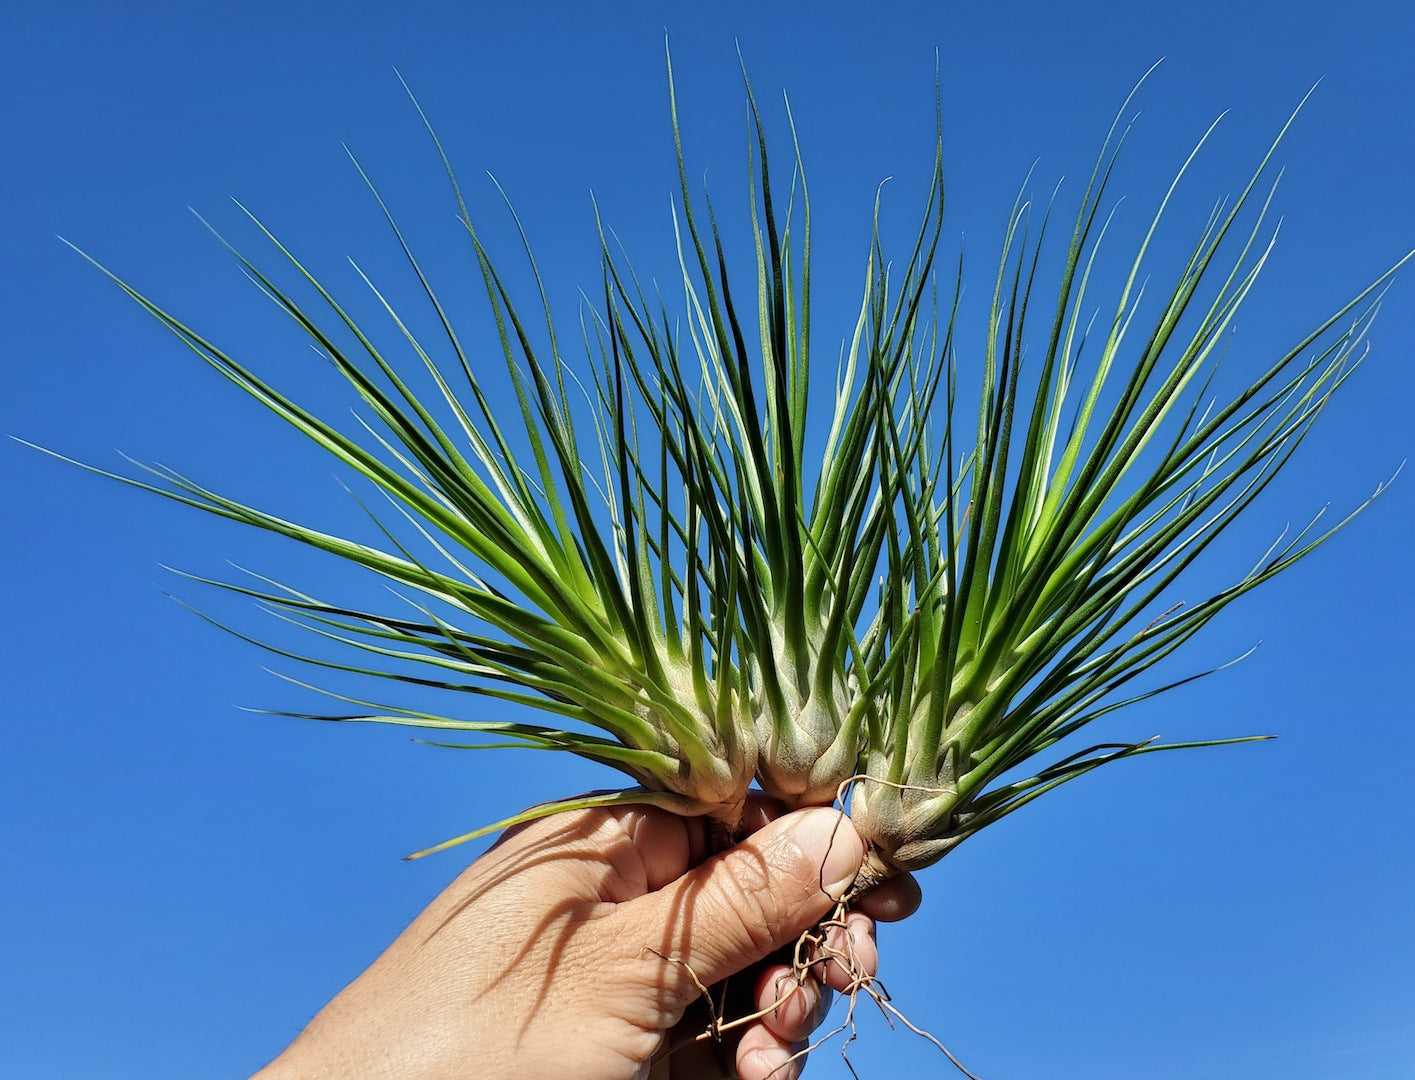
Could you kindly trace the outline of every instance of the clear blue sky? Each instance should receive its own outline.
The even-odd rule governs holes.
[[[121,464],[114,450],[177,467],[224,490],[350,528],[362,527],[332,468],[184,352],[55,238],[72,239],[300,393],[342,409],[320,370],[187,211],[189,206],[248,241],[230,195],[256,210],[333,280],[355,289],[344,255],[393,274],[397,257],[340,144],[359,153],[437,269],[461,251],[444,185],[393,71],[403,72],[442,131],[499,249],[515,253],[488,170],[512,195],[562,309],[597,281],[590,190],[645,274],[671,275],[671,172],[661,40],[671,32],[691,155],[726,208],[741,189],[743,117],[735,41],[780,132],[779,91],[789,90],[813,179],[821,292],[853,299],[818,309],[819,343],[848,333],[875,185],[892,175],[887,221],[911,225],[931,148],[934,51],[942,73],[951,246],[966,234],[973,293],[984,292],[1007,205],[1034,160],[1038,193],[1083,172],[1128,86],[1161,55],[1117,190],[1139,216],[1211,118],[1232,110],[1195,180],[1191,212],[1237,185],[1262,142],[1314,81],[1324,80],[1284,149],[1279,250],[1237,337],[1231,363],[1255,366],[1414,245],[1415,14],[1389,0],[1342,3],[722,3],[713,4],[406,4],[397,16],[357,4],[194,4],[32,5],[0,16],[4,337],[0,429],[100,464]],[[207,626],[162,595],[166,589],[258,628],[254,614],[178,581],[157,563],[220,576],[227,560],[337,590],[364,586],[279,544],[86,476],[9,443],[0,453],[7,516],[0,553],[8,572],[0,720],[0,1074],[24,1079],[243,1077],[268,1059],[450,879],[472,850],[403,865],[402,854],[535,801],[615,781],[585,765],[438,753],[391,732],[320,727],[237,709],[309,704],[262,668],[268,658]],[[1347,1080],[1415,1075],[1415,913],[1410,536],[1415,533],[1415,477],[1408,473],[1357,524],[1289,577],[1229,611],[1191,661],[1219,660],[1264,641],[1245,664],[1113,722],[1114,736],[1192,738],[1276,731],[1274,743],[1122,763],[1028,808],[923,874],[926,902],[914,920],[881,932],[885,980],[905,1013],[947,1041],[985,1080]],[[1241,573],[1285,521],[1355,505],[1415,448],[1415,272],[1392,290],[1366,365],[1215,567]],[[948,1074],[941,1056],[912,1036],[870,1024],[852,1053],[863,1077]],[[809,1074],[849,1075],[829,1048]]]

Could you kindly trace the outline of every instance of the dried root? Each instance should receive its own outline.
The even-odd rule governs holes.
[[[682,968],[700,991],[709,1017],[704,1029],[681,1046],[710,1042],[721,1047],[729,1034],[766,1017],[803,991],[810,980],[825,987],[828,973],[836,976],[831,980],[838,986],[843,972],[844,983],[839,992],[846,1001],[845,1013],[837,1025],[818,1035],[782,1065],[781,1069],[844,1035],[839,1051],[848,1071],[859,1080],[859,1076],[848,1052],[858,1036],[856,1011],[861,995],[875,1004],[892,1030],[897,1023],[936,1046],[962,1075],[972,1080],[980,1080],[937,1037],[913,1023],[894,1005],[882,981],[865,971],[856,953],[854,933],[846,923],[847,903],[842,900],[827,918],[800,936],[789,954],[792,977],[778,997],[765,1008],[729,1019],[725,1014],[725,986],[715,998],[713,990],[703,984],[686,961],[646,950]]]
[[[833,985],[847,1002],[839,1024],[818,1035],[779,1068],[784,1068],[843,1035],[839,1053],[851,1075],[860,1079],[848,1053],[858,1036],[856,1009],[862,995],[875,1004],[892,1030],[898,1024],[933,1044],[966,1079],[979,1080],[937,1037],[912,1022],[894,1005],[884,984],[866,969],[856,951],[856,937],[845,919],[858,897],[902,872],[871,845],[858,875],[825,919],[801,935],[792,948],[777,956],[778,963],[789,964],[791,976],[777,998],[764,1008],[741,1014],[729,1004],[727,983],[711,988],[703,984],[688,962],[650,949],[644,951],[682,968],[700,993],[707,1017],[702,1030],[669,1050],[669,1055],[687,1047],[711,1043],[730,1073],[730,1034],[774,1013],[813,982],[823,988]],[[930,795],[945,794],[943,790],[900,784],[858,773],[844,780],[836,790],[836,806],[844,811],[845,798],[854,784],[867,783]],[[719,829],[713,833],[713,847],[718,850],[728,848],[737,837]]]

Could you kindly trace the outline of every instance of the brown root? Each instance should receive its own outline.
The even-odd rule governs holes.
[[[978,1080],[939,1039],[913,1023],[893,1004],[885,986],[877,977],[863,970],[854,951],[855,940],[845,921],[849,903],[841,901],[829,917],[798,939],[793,966],[798,986],[813,973],[823,986],[829,965],[838,965],[846,974],[846,985],[841,992],[848,1002],[845,1015],[840,1024],[819,1036],[790,1059],[794,1061],[841,1035],[845,1036],[840,1049],[843,1061],[853,1076],[859,1077],[849,1058],[849,1048],[858,1036],[855,1019],[855,1010],[861,993],[876,1005],[892,1029],[896,1020],[914,1033],[934,1044],[968,1080]],[[839,929],[845,942],[844,948],[835,948],[830,941],[831,929]],[[888,877],[898,872],[890,870]]]
[[[721,1046],[725,1036],[771,1014],[803,990],[811,979],[826,987],[826,975],[833,964],[846,975],[841,993],[848,1003],[841,1022],[816,1037],[784,1063],[781,1069],[843,1035],[839,1053],[852,1076],[859,1077],[848,1052],[858,1036],[855,1012],[861,995],[874,1003],[892,1029],[896,1022],[935,1045],[965,1078],[979,1080],[938,1038],[912,1022],[894,1005],[882,981],[864,970],[855,950],[855,938],[845,919],[850,907],[842,899],[825,919],[800,936],[789,954],[792,977],[778,997],[766,1007],[744,1015],[725,1017],[711,990],[702,983],[686,961],[647,949],[659,958],[683,967],[699,990],[706,1005],[709,1018],[703,1030],[680,1046],[708,1042]]]
[[[772,960],[789,966],[792,975],[777,998],[764,1008],[740,1014],[728,1001],[727,982],[711,988],[704,985],[686,961],[648,948],[644,951],[683,968],[701,995],[706,1015],[702,1030],[669,1049],[666,1054],[710,1042],[718,1053],[720,1065],[732,1075],[729,1035],[775,1012],[814,981],[827,993],[827,974],[833,966],[847,1004],[842,1022],[815,1038],[783,1064],[782,1068],[843,1035],[839,1053],[851,1075],[859,1078],[848,1053],[857,1038],[856,1009],[861,995],[875,1004],[892,1030],[896,1022],[934,1045],[965,1078],[979,1080],[938,1038],[912,1022],[893,1004],[888,991],[876,976],[865,971],[855,949],[855,938],[845,918],[860,897],[910,868],[895,861],[882,847],[866,838],[866,854],[859,870],[843,897],[831,896],[835,906],[827,917],[801,935],[792,947],[779,951]],[[729,849],[740,839],[739,830],[715,815],[709,822],[709,847],[713,852]],[[862,774],[848,778],[838,787],[836,803],[843,810],[844,796],[855,783],[874,783],[901,790],[915,790],[928,794],[943,794],[939,790],[901,785]]]

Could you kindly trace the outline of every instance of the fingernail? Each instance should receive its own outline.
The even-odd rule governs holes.
[[[789,1080],[799,1074],[794,1058],[794,1051],[784,1046],[775,1045],[752,1050],[743,1065],[750,1064],[755,1074],[775,1080]]]
[[[852,883],[860,868],[864,857],[863,845],[849,820],[838,812],[827,808],[815,808],[800,812],[795,828],[795,838],[803,853],[819,867],[822,887],[834,899],[840,899]]]
[[[793,1016],[812,1016],[817,1005],[819,996],[813,983],[809,981],[798,985],[796,978],[789,974],[783,974],[774,982],[772,1009],[778,1020],[790,1024]]]

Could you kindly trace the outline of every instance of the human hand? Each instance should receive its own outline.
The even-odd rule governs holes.
[[[786,963],[760,963],[832,912],[860,867],[865,847],[846,816],[819,807],[778,817],[767,799],[751,802],[744,825],[753,832],[735,848],[709,859],[706,823],[645,806],[566,812],[509,831],[435,900],[368,970],[324,1008],[299,1038],[255,1080],[559,1078],[578,1080],[705,1080],[733,1075],[719,1061],[724,1052],[743,1080],[792,1080],[805,1062],[795,1055],[823,1016],[831,988],[843,990],[852,976],[837,962],[814,965],[801,981]],[[832,931],[831,949],[852,955],[857,975],[873,976],[877,964],[872,921],[904,918],[918,903],[917,885],[906,875],[871,892]],[[760,1016],[734,1029],[721,1046],[707,1037],[704,1017],[683,1019],[704,998],[701,990],[753,967],[747,995]]]

